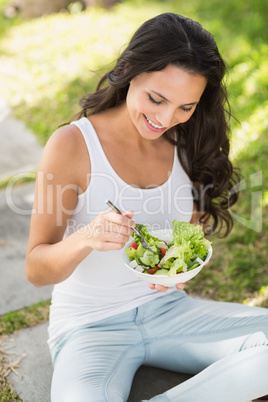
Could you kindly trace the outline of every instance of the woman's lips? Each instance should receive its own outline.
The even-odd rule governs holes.
[[[161,132],[167,129],[166,128],[166,127],[159,126],[154,123],[144,115],[143,114],[145,121],[145,122],[148,128],[151,130],[155,132]]]

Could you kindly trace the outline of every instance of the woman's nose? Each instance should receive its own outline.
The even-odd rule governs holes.
[[[172,110],[167,110],[160,113],[156,114],[157,121],[164,127],[171,127],[179,123],[176,113]]]

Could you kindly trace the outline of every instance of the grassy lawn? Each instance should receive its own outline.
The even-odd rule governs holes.
[[[0,81],[1,95],[13,109],[15,117],[21,119],[37,136],[41,144],[45,144],[52,132],[61,124],[68,121],[79,110],[78,101],[86,93],[94,90],[98,78],[115,59],[137,27],[145,20],[162,12],[171,11],[196,19],[213,34],[229,66],[228,85],[233,115],[239,120],[232,119],[232,160],[240,167],[244,180],[241,184],[241,197],[232,211],[235,221],[233,230],[227,239],[212,237],[214,253],[211,263],[187,285],[189,293],[220,300],[239,302],[268,307],[268,269],[267,264],[268,234],[268,166],[268,30],[267,25],[268,3],[262,0],[202,0],[193,0],[186,2],[179,0],[156,1],[126,0],[110,11],[94,8],[84,12],[79,12],[63,13],[34,20],[6,19],[1,13],[8,0],[0,0]],[[0,317],[0,334],[8,334],[18,329],[47,320],[48,303]],[[0,383],[0,401],[13,400],[10,391]]]

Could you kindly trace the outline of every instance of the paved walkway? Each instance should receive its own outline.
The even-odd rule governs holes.
[[[0,98],[0,175],[0,181],[4,178],[15,174],[17,178],[19,174],[30,172],[36,168],[42,152],[42,148],[38,143],[34,135],[27,129],[23,123],[12,117],[11,111],[5,102],[5,101]]]
[[[0,292],[1,296],[0,301],[0,315],[9,311],[13,311],[36,302],[49,299],[51,294],[51,287],[37,289],[28,282],[25,277],[25,253],[27,245],[30,221],[31,210],[34,194],[34,182],[15,186],[17,179],[24,175],[31,175],[33,171],[37,166],[42,152],[42,148],[37,142],[35,138],[23,124],[12,117],[11,112],[5,103],[0,98],[0,179],[11,177],[8,188],[0,190],[0,248]]]

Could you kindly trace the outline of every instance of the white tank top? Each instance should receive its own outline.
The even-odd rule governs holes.
[[[97,135],[90,121],[85,117],[73,122],[80,130],[84,138],[89,153],[91,165],[91,174],[90,183],[86,191],[78,197],[78,201],[72,216],[68,222],[65,237],[81,227],[89,223],[102,211],[108,209],[105,201],[109,199],[123,211],[130,209],[134,211],[134,222],[147,225],[150,230],[172,227],[172,220],[190,221],[193,209],[192,183],[180,164],[175,146],[173,167],[168,179],[164,184],[154,188],[141,189],[133,187],[122,180],[117,174],[107,159]],[[49,336],[49,347],[53,346],[61,336],[78,327],[86,325],[129,310],[157,297],[164,296],[160,292],[149,289],[148,284],[135,276],[124,264],[122,258],[122,250],[99,252],[94,250],[81,262],[70,277],[61,283],[54,286],[50,313]],[[175,291],[175,287],[169,288],[169,292]]]

